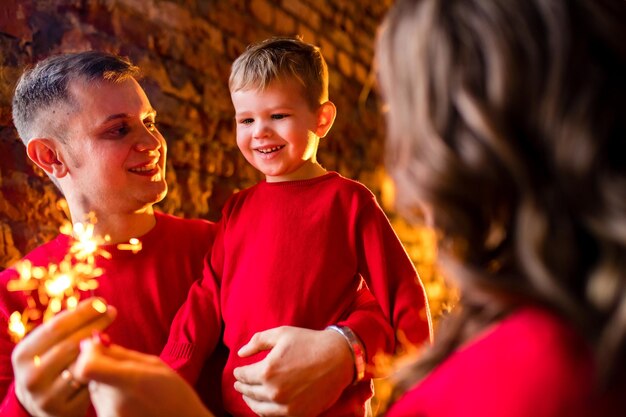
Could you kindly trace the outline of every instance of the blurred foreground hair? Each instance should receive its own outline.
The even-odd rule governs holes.
[[[615,0],[398,0],[385,20],[377,45],[379,76],[388,125],[387,166],[396,183],[399,209],[409,217],[424,205],[440,233],[439,252],[446,269],[461,288],[462,295],[457,309],[448,318],[429,353],[401,374],[397,393],[407,390],[465,341],[524,302],[542,305],[562,316],[587,337],[596,354],[600,381],[605,384],[624,377],[626,349],[626,1]]]

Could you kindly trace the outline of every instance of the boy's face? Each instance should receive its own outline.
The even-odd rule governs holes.
[[[275,80],[264,90],[255,89],[241,90],[230,93],[235,110],[235,117],[237,129],[237,145],[248,162],[265,175],[268,182],[288,181],[311,178],[319,174],[319,166],[316,160],[316,154],[320,136],[326,134],[320,132],[318,111],[312,110],[301,93],[303,87],[294,80]]]
[[[106,214],[137,212],[161,200],[167,192],[165,176],[166,142],[155,126],[156,114],[144,92],[134,78],[117,83],[104,82],[88,84],[80,81],[70,85],[70,91],[78,105],[68,116],[66,140],[61,146],[68,172],[61,180],[66,197],[75,199],[83,210]]]

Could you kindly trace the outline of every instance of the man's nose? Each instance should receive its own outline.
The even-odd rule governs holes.
[[[159,150],[162,146],[162,140],[157,131],[153,132],[146,128],[142,132],[135,145],[135,149],[141,152]]]

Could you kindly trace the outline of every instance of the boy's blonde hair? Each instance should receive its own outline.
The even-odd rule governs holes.
[[[268,87],[272,81],[293,78],[301,84],[304,97],[313,110],[328,100],[328,71],[326,63],[318,47],[304,42],[298,38],[271,38],[249,46],[233,63],[229,80],[229,87],[231,92],[253,88],[262,90]]]

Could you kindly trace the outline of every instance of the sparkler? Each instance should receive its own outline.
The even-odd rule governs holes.
[[[95,265],[96,258],[101,257],[107,259],[111,259],[111,253],[101,247],[110,241],[109,236],[94,236],[95,217],[91,215],[88,224],[78,223],[72,224],[68,222],[61,227],[61,233],[72,236],[72,242],[67,254],[61,262],[45,266],[33,266],[29,260],[19,261],[14,267],[19,277],[7,283],[7,291],[21,291],[25,293],[27,305],[23,312],[15,311],[9,316],[8,331],[14,343],[18,342],[40,321],[45,322],[64,308],[72,310],[76,307],[80,299],[80,291],[94,291],[98,286],[97,278],[103,274],[103,270]],[[134,238],[127,243],[122,243],[115,246],[120,250],[129,250],[135,253],[141,250],[141,242]]]

